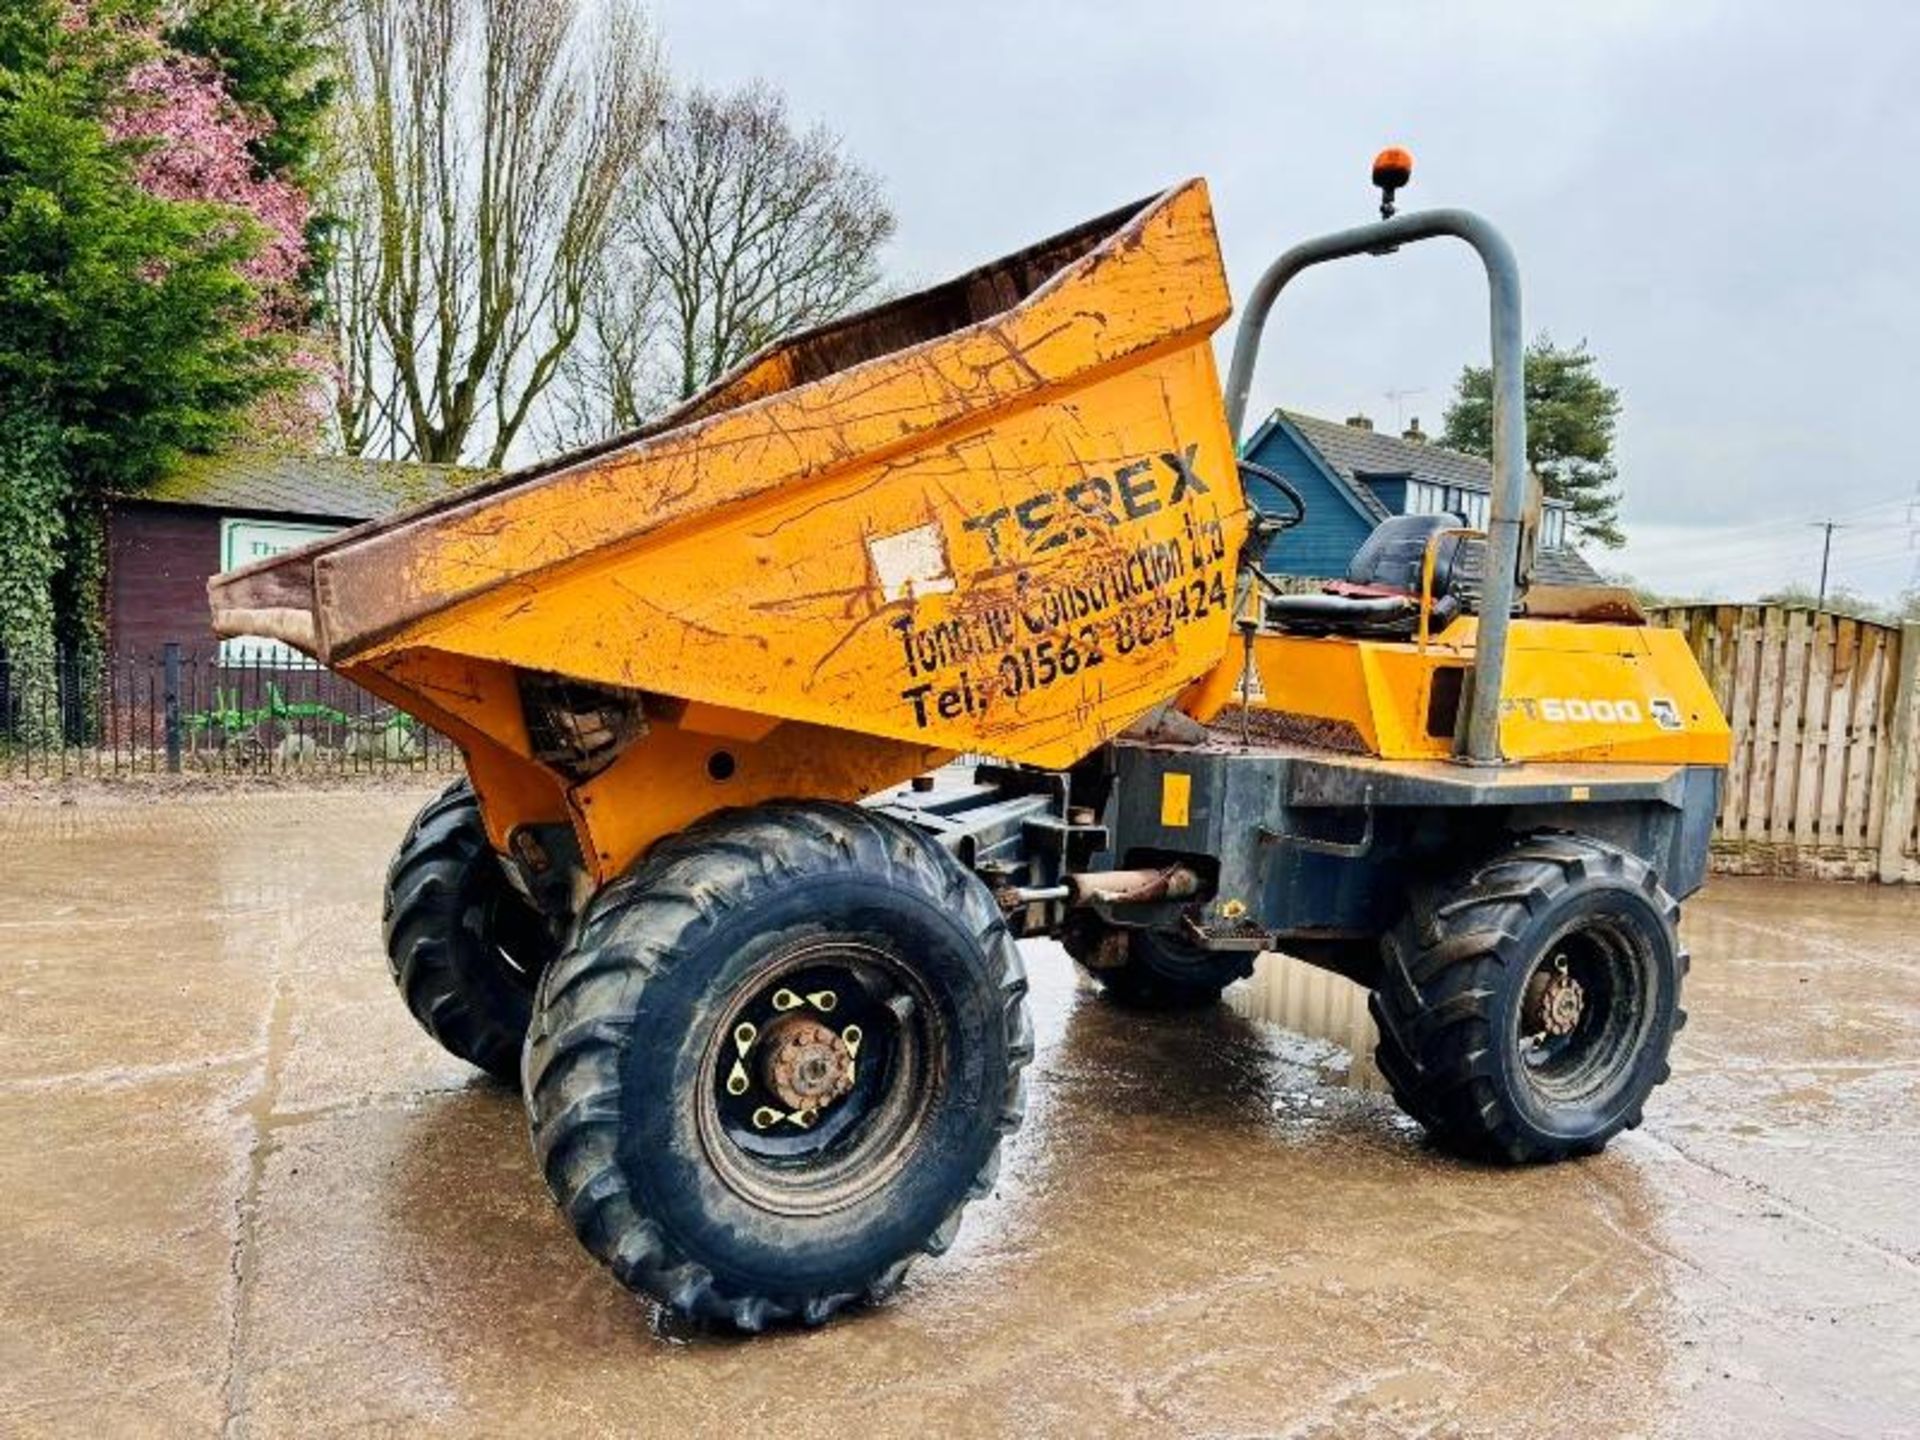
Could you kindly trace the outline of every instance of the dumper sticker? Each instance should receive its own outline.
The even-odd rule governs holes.
[[[1185,773],[1171,771],[1163,774],[1160,821],[1163,828],[1186,828],[1190,821],[1191,789],[1191,776]]]
[[[938,525],[931,523],[896,534],[867,540],[867,548],[883,598],[889,602],[952,592],[956,587]]]

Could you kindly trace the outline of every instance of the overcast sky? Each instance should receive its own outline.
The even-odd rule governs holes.
[[[1236,297],[1287,244],[1372,217],[1367,161],[1382,144],[1405,144],[1418,164],[1402,208],[1458,204],[1481,210],[1514,241],[1524,270],[1528,332],[1588,341],[1624,400],[1620,449],[1629,549],[1595,560],[1667,590],[1740,596],[1817,574],[1820,519],[1836,518],[1835,581],[1884,597],[1915,581],[1920,494],[1920,180],[1909,172],[1920,146],[1920,5],[1797,3],[1209,3],[914,3],[902,0],[657,0],[654,11],[679,76],[724,86],[762,75],[785,88],[800,116],[827,121],[886,183],[900,219],[890,269],[903,280],[931,282],[1190,174],[1209,178]],[[1277,310],[1253,399],[1339,418],[1360,409],[1384,427],[1414,415],[1433,431],[1461,363],[1486,357],[1485,295],[1471,251],[1435,241],[1388,261],[1347,262],[1299,280]]]

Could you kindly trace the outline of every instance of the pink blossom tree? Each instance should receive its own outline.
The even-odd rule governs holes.
[[[256,291],[256,307],[247,333],[284,339],[295,384],[259,403],[250,431],[274,444],[304,445],[316,442],[330,408],[326,385],[333,367],[316,336],[301,281],[310,259],[307,233],[312,201],[300,186],[261,167],[250,148],[272,128],[271,118],[234,103],[218,66],[207,60],[156,45],[156,53],[129,72],[120,101],[106,119],[110,136],[141,146],[134,179],[159,198],[222,204],[250,217],[259,234],[258,248],[241,269]]]
[[[246,114],[230,100],[218,67],[199,57],[164,52],[136,69],[128,78],[124,102],[109,121],[109,133],[116,139],[146,143],[135,173],[143,188],[163,198],[221,203],[244,210],[264,232],[260,249],[246,267],[248,277],[261,289],[264,320],[283,320],[296,300],[298,279],[307,258],[305,228],[311,211],[307,196],[287,180],[261,172],[249,148],[271,125],[265,117]]]

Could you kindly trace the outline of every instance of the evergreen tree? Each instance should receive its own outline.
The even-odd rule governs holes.
[[[262,114],[268,122],[248,147],[263,170],[310,188],[324,149],[326,123],[336,84],[317,0],[199,0],[166,33],[167,42],[183,53],[200,56],[218,65],[233,101],[244,109]]]
[[[99,519],[105,497],[142,490],[178,452],[208,450],[228,438],[245,407],[282,380],[284,340],[259,328],[255,286],[245,274],[264,232],[247,213],[226,204],[163,197],[140,184],[138,169],[147,147],[112,135],[108,122],[133,76],[154,57],[151,4],[100,0],[81,10],[55,0],[16,0],[0,18],[0,484],[6,524],[0,528],[0,574],[21,581],[0,606],[0,647],[15,658],[46,654],[57,608],[59,638],[85,662],[97,646]]]
[[[1544,333],[1527,348],[1525,359],[1525,396],[1529,465],[1539,477],[1547,496],[1569,502],[1574,536],[1612,549],[1625,544],[1618,517],[1620,490],[1613,456],[1620,405],[1619,391],[1603,382],[1584,342],[1561,349]],[[1490,368],[1469,365],[1460,372],[1453,401],[1445,413],[1443,443],[1452,448],[1491,459],[1492,452],[1492,380]]]

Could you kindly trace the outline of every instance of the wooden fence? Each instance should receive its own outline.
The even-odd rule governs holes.
[[[1733,728],[1735,746],[1714,838],[1715,868],[1734,873],[1792,874],[1836,878],[1920,881],[1920,644],[1920,624],[1891,626],[1793,607],[1709,605],[1657,609],[1654,622],[1685,631]]]

